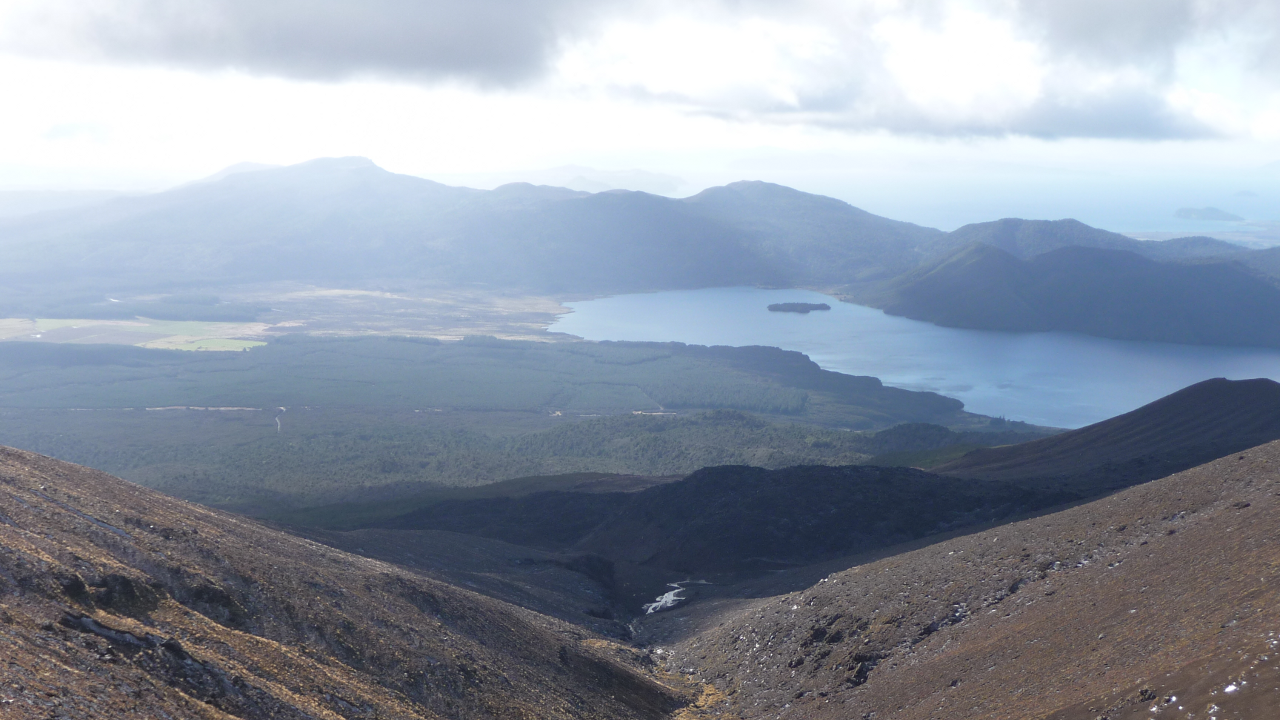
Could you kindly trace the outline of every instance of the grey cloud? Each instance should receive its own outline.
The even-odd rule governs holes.
[[[1181,114],[1170,108],[1163,98],[1152,93],[1134,89],[1127,89],[1085,98],[1044,98],[1010,121],[1008,128],[1021,134],[1052,139],[1071,137],[1162,140],[1167,139],[1192,139],[1212,137],[1219,133],[1193,118]]]
[[[1139,67],[1165,78],[1174,70],[1179,51],[1196,42],[1233,39],[1232,52],[1257,73],[1257,79],[1275,85],[1280,67],[1280,4],[1269,0],[1019,0],[1014,16],[1027,34],[1037,38],[1051,54],[1059,59],[1069,59],[1100,68]]]
[[[640,88],[613,88],[619,94],[721,117],[942,136],[1019,134],[1046,137],[1186,138],[1211,134],[1207,128],[1171,108],[1161,97],[1171,80],[1179,51],[1190,44],[1244,29],[1252,40],[1238,52],[1251,58],[1261,83],[1280,83],[1280,4],[1274,0],[905,0],[896,4],[819,0],[555,0],[41,0],[39,13],[1,39],[0,45],[32,53],[209,69],[236,68],[250,73],[323,80],[363,76],[390,76],[425,82],[457,78],[486,86],[518,86],[544,78],[566,44],[590,36],[602,21],[628,14],[640,17],[687,11],[721,14],[727,20],[749,16],[823,24],[841,37],[841,59],[813,72],[830,80],[787,108],[749,91],[726,97],[682,97]],[[1050,65],[1073,68],[1046,85],[1044,97],[1032,107],[1004,118],[955,121],[929,114],[905,100],[882,65],[870,28],[892,14],[928,24],[940,23],[957,2],[1009,20],[1025,38],[1040,45]],[[1122,73],[1140,80],[1102,94],[1091,88],[1091,77]]]
[[[614,3],[607,0],[188,0],[49,0],[37,13],[28,16],[23,26],[5,39],[5,45],[30,53],[210,69],[233,68],[253,73],[329,81],[365,74],[428,80],[455,78],[491,85],[514,85],[542,75],[564,39],[590,26],[592,20]]]
[[[853,107],[838,111],[813,112],[808,108],[769,111],[761,116],[775,122],[807,124],[854,131],[891,130],[900,134],[942,137],[994,137],[1017,135],[1046,139],[1093,138],[1152,140],[1209,138],[1218,135],[1214,129],[1174,111],[1160,98],[1149,93],[1131,92],[1078,101],[1044,98],[1022,112],[1004,118],[985,120],[967,118],[952,120],[920,112],[917,108],[901,103],[887,104],[871,109]],[[746,114],[737,114],[737,119],[747,119]]]
[[[749,108],[735,107],[700,108],[697,112],[729,120],[808,125],[850,131],[888,130],[899,134],[940,137],[993,137],[1017,135],[1047,139],[1082,138],[1103,138],[1141,140],[1199,139],[1219,136],[1219,131],[1171,107],[1162,95],[1158,83],[1115,85],[1103,91],[1079,88],[1059,78],[1049,78],[1041,97],[1028,107],[1000,116],[954,116],[920,108],[871,73],[819,93],[800,97],[796,104],[760,104]],[[683,105],[696,106],[696,98],[682,98]]]
[[[1130,64],[1167,67],[1173,61],[1176,48],[1199,30],[1195,0],[1052,0],[1021,0],[1015,16],[1031,34],[1038,35],[1049,51],[1055,55],[1103,65]]]
[[[1009,20],[1024,39],[1037,43],[1050,70],[1040,98],[1031,106],[999,118],[952,118],[929,113],[907,101],[887,80],[877,58],[866,56],[866,26],[886,16],[862,11],[831,13],[831,6],[818,1],[805,7],[818,18],[825,16],[831,27],[841,27],[851,53],[865,53],[844,68],[843,81],[803,98],[794,107],[760,106],[753,111],[716,109],[715,114],[746,119],[754,117],[856,130],[880,130],[932,136],[998,136],[1014,134],[1051,139],[1073,137],[1162,140],[1214,137],[1218,132],[1166,101],[1180,52],[1192,44],[1240,37],[1249,40],[1230,49],[1253,68],[1255,83],[1280,84],[1280,4],[1272,0],[1011,0],[905,0],[889,12],[929,26],[942,25],[949,9],[961,4]],[[763,0],[734,0],[762,12],[779,12],[785,4]]]

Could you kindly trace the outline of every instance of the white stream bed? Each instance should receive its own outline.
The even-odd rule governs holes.
[[[651,614],[672,608],[681,601],[687,599],[679,595],[685,590],[684,586],[692,584],[710,584],[703,580],[696,581],[685,581],[667,584],[673,589],[656,598],[655,602],[643,605],[646,614]]]

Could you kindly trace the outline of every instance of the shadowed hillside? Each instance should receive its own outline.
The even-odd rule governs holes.
[[[1126,251],[1067,246],[1023,261],[1000,249],[976,243],[859,295],[860,299],[893,314],[951,327],[1021,332],[1038,331],[1070,331],[1111,338],[1192,344],[1280,346],[1280,288],[1263,276],[1239,264],[1226,262],[1187,264],[1156,262]]]
[[[1269,276],[1280,280],[1280,247],[1273,247],[1264,249],[1233,253],[1224,255],[1222,259],[1237,261]]]
[[[1076,497],[997,482],[979,483],[934,475],[909,468],[803,466],[777,470],[730,466],[703,469],[685,478],[634,491],[546,491],[495,497],[462,497],[440,500],[399,516],[369,521],[370,526],[390,530],[464,533],[550,551],[583,553],[608,560],[617,603],[632,614],[659,592],[666,582],[694,577],[720,581],[750,577],[852,554],[876,550],[943,532],[1009,518],[1062,503]],[[337,518],[341,508],[331,508],[328,516]]]
[[[116,718],[467,718],[660,718],[683,703],[678,694],[649,678],[629,651],[560,622],[390,565],[341,552],[234,517],[175,500],[95,471],[16,450],[0,449],[0,645],[6,665],[0,696],[5,717]]]
[[[1254,446],[1280,439],[1280,383],[1266,379],[1232,381],[1219,378],[1200,382],[1133,411],[1090,426],[1051,437],[1015,445],[975,450],[955,461],[933,468],[934,472],[960,477],[1041,483],[1092,494],[1161,477]]]

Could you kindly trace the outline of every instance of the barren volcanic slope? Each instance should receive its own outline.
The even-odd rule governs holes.
[[[1019,481],[1063,487],[1087,496],[1165,476],[1253,446],[1280,439],[1280,383],[1267,379],[1233,381],[1217,378],[1192,385],[1131,412],[1070,432],[1016,445],[974,450],[956,461],[931,469],[937,473],[961,477]]]
[[[1148,717],[1199,718],[1273,718],[1280,698],[1280,444],[1274,442],[1062,512],[982,532],[837,573],[804,591],[754,602],[722,617],[720,625],[664,650],[671,667],[707,684],[700,708],[709,716],[752,718],[986,718],[1084,720]]]
[[[629,651],[567,624],[385,564],[327,548],[238,518],[175,500],[98,472],[21,451],[0,448],[0,709],[2,717],[113,718],[657,718],[680,706],[680,695],[647,677]]]

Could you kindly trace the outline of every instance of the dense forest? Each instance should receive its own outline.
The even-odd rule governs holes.
[[[770,348],[735,348],[646,343],[544,343],[472,338],[459,342],[387,338],[329,339],[289,336],[243,353],[198,353],[106,346],[6,343],[0,356],[0,444],[22,447],[110,472],[187,499],[253,513],[346,500],[399,497],[432,485],[475,485],[514,477],[587,471],[655,475],[685,474],[707,465],[746,464],[775,468],[798,464],[858,464],[885,453],[966,449],[1029,439],[1029,426],[1011,427],[964,411],[960,402],[937,395],[885,387],[876,379],[823,371],[802,354]],[[890,464],[915,464],[915,455],[888,458]]]

